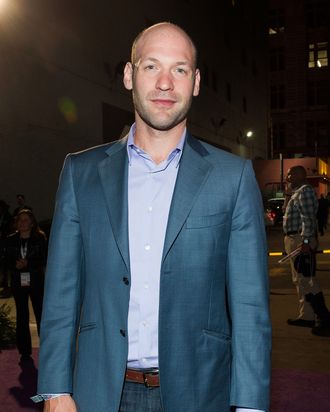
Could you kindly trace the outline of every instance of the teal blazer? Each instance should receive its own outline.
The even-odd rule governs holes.
[[[266,245],[261,198],[250,161],[223,151],[187,135],[171,205],[163,253],[160,278],[159,334],[159,361],[161,396],[165,412],[228,412],[231,405],[268,410],[270,374],[271,332]],[[128,164],[126,144],[127,140],[122,140],[67,156],[61,175],[50,238],[40,344],[38,393],[72,393],[80,412],[118,412],[128,353],[127,323],[130,289],[130,264],[129,260],[127,188]]]

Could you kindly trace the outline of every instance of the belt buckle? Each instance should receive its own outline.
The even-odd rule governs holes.
[[[143,372],[143,376],[144,384],[146,388],[149,388],[154,387],[149,384],[147,375],[155,375],[159,373],[159,372],[159,371],[157,370],[153,371]]]
[[[145,375],[147,375],[144,371],[143,374],[143,378],[144,384],[146,388],[149,388],[148,377]]]

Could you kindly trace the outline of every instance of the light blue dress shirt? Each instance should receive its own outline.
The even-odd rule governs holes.
[[[134,124],[129,133],[127,145],[129,163],[128,186],[129,254],[130,252],[131,283],[128,322],[128,340],[129,344],[128,361],[128,366],[134,368],[143,368],[158,367],[158,319],[160,272],[162,255],[169,211],[183,147],[185,136],[185,131],[178,144],[165,160],[157,165],[148,154],[134,144],[134,133],[135,129]]]

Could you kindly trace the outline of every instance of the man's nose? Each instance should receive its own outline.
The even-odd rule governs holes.
[[[173,78],[171,73],[169,72],[164,71],[159,74],[156,85],[157,88],[164,91],[169,90],[173,90],[174,86]]]

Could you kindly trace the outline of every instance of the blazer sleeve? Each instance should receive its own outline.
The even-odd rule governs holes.
[[[38,393],[72,393],[72,386],[77,332],[79,321],[81,298],[82,268],[83,252],[79,216],[74,188],[72,159],[69,154],[64,163],[60,178],[50,236],[45,281],[45,292],[41,328],[39,362]]]
[[[228,250],[227,273],[227,282],[228,300],[232,323],[232,363],[231,404],[240,407],[268,410],[269,404],[269,392],[271,368],[271,325],[269,309],[269,289],[267,255],[267,248],[261,196],[250,161],[245,161],[238,188],[236,200],[232,216],[232,224]]]

